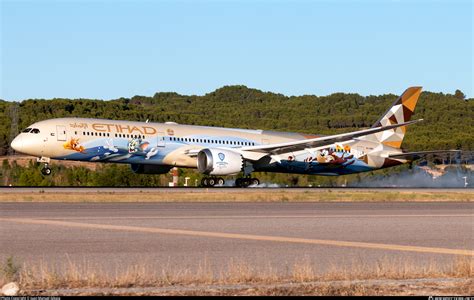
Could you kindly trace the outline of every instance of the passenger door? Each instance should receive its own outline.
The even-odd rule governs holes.
[[[158,139],[157,144],[158,147],[165,147],[165,137],[164,132],[158,132],[157,135],[158,135],[157,138]]]
[[[66,127],[62,125],[57,125],[56,128],[57,141],[65,141],[67,140]]]

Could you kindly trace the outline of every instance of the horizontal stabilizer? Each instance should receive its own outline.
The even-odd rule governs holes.
[[[462,152],[461,150],[436,150],[434,151],[426,151],[412,152],[408,152],[396,154],[391,154],[390,153],[389,158],[399,159],[403,159],[413,161],[418,159],[423,158],[429,155],[437,156],[449,154],[458,154]]]

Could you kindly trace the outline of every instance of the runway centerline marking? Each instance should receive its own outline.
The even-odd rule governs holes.
[[[97,224],[72,222],[52,220],[45,220],[25,218],[0,218],[1,221],[13,222],[27,224],[51,225],[78,228],[97,229],[101,229],[119,231],[127,231],[164,234],[173,235],[181,235],[199,237],[221,238],[260,241],[281,242],[285,243],[306,244],[361,248],[400,251],[429,253],[474,256],[474,250],[442,248],[415,246],[375,243],[329,240],[300,238],[276,236],[270,236],[246,234],[230,233],[214,232],[172,229],[119,225]]]

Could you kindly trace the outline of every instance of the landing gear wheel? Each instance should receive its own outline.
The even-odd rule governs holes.
[[[242,178],[237,178],[235,182],[235,186],[238,187],[242,187]]]
[[[219,177],[220,178],[214,177],[206,177],[201,180],[201,186],[206,187],[212,187],[216,185],[224,185],[225,181],[223,178]]]
[[[247,177],[243,178],[237,178],[235,182],[235,186],[238,187],[244,187],[244,188],[248,187],[252,185],[259,185],[260,183],[259,179],[258,178],[254,178]]]
[[[259,185],[260,183],[260,182],[258,178],[251,178],[250,181],[250,185]]]
[[[236,186],[239,187],[244,187],[244,188],[249,186],[250,185],[250,181],[249,178],[237,178],[236,181]]]
[[[46,166],[45,167],[41,169],[41,173],[46,176],[50,175],[52,172],[50,168]]]
[[[208,179],[208,185],[212,187],[213,186],[216,184],[216,179],[212,177]]]
[[[218,179],[217,177],[217,185],[223,186],[225,184],[225,180],[223,178],[219,177]]]

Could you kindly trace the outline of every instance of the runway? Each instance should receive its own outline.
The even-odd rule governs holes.
[[[133,203],[0,203],[0,258],[2,262],[11,254],[19,261],[34,264],[40,261],[60,265],[69,261],[97,264],[109,270],[113,270],[135,264],[146,264],[161,268],[167,267],[193,269],[205,262],[214,268],[222,270],[232,261],[242,262],[260,268],[271,266],[283,272],[287,271],[288,267],[303,261],[311,263],[317,270],[323,271],[333,267],[347,267],[354,263],[374,265],[381,260],[427,265],[433,262],[439,263],[450,262],[457,256],[474,256],[474,202],[402,203],[139,203]]]
[[[251,187],[247,189],[231,187],[214,187],[210,188],[194,187],[109,187],[5,187],[0,187],[0,193],[8,194],[17,193],[102,193],[180,193],[184,192],[201,193],[218,193],[222,192],[229,193],[235,193],[244,191],[248,193],[255,192],[310,192],[312,193],[323,192],[331,190],[351,192],[364,191],[376,191],[393,192],[398,191],[443,193],[448,192],[473,192],[474,188],[396,188],[398,187],[389,188],[385,187],[381,188],[361,188],[339,187],[332,188],[308,187],[292,187],[288,188],[282,187]]]

